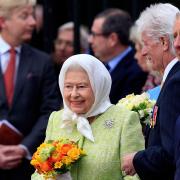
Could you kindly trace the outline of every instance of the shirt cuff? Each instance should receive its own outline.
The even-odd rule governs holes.
[[[29,160],[33,159],[32,158],[32,156],[27,147],[21,144],[19,146],[25,150],[26,151],[26,155],[25,158]]]

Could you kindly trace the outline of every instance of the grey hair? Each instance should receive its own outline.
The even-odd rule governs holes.
[[[81,25],[80,28],[80,40],[81,48],[85,49],[86,50],[88,49],[89,45],[88,40],[89,34],[88,30],[85,26]],[[58,34],[63,31],[70,30],[72,30],[73,32],[74,28],[74,23],[72,22],[68,22],[62,25],[58,28]]]
[[[138,26],[136,22],[134,24],[130,29],[130,34],[129,39],[134,43],[138,43],[142,45],[141,35],[140,34],[138,30]]]
[[[17,8],[24,7],[22,6],[30,5],[35,6],[36,2],[36,0],[0,0],[0,17],[5,17],[5,18],[9,17],[12,12],[12,10],[13,10]]]
[[[169,40],[171,49],[170,47],[170,49],[171,53],[175,54],[173,44],[173,36],[172,38],[173,26],[174,20],[176,16],[176,14],[179,10],[178,8],[168,3],[157,3],[159,4],[150,5],[152,6],[146,8],[140,15],[139,19],[137,20],[138,28],[139,33],[142,34],[142,32],[146,32],[147,35],[153,39],[157,41],[159,41],[161,37],[167,37]]]

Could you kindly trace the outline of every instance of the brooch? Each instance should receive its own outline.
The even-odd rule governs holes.
[[[109,119],[111,120],[106,120],[104,123],[105,128],[112,128],[114,125],[114,120],[113,120]]]

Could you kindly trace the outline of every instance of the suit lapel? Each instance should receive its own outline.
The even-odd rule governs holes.
[[[161,97],[165,88],[167,84],[167,83],[172,76],[178,71],[180,70],[180,62],[178,61],[172,68],[169,73],[163,85],[158,98],[157,100],[157,104],[161,101]]]
[[[5,92],[5,87],[4,83],[3,76],[1,68],[0,69],[0,107],[1,105],[1,104],[6,103],[8,106],[7,101],[7,100]]]
[[[31,62],[31,58],[29,49],[24,45],[23,44],[20,56],[20,60],[18,70],[16,82],[14,94],[12,107],[18,98],[18,96],[22,93],[20,93],[25,83],[27,77],[28,71],[30,67]]]

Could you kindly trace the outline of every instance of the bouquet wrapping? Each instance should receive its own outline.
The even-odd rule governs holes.
[[[154,104],[155,106],[155,102],[154,100],[150,100],[149,95],[147,93],[143,93],[140,95],[136,95],[132,94],[128,95],[124,98],[121,99],[117,104],[118,106],[122,106],[132,111],[134,111],[138,113],[140,120],[141,124],[150,124],[150,120],[152,115]]]
[[[40,175],[39,177],[44,177],[41,179],[57,179],[65,179],[70,180],[71,178],[69,171],[74,163],[78,161],[81,157],[85,155],[85,153],[82,149],[78,147],[77,143],[74,142],[67,139],[61,139],[59,140],[50,140],[41,144],[37,149],[32,158],[31,163],[35,168],[36,170]]]

